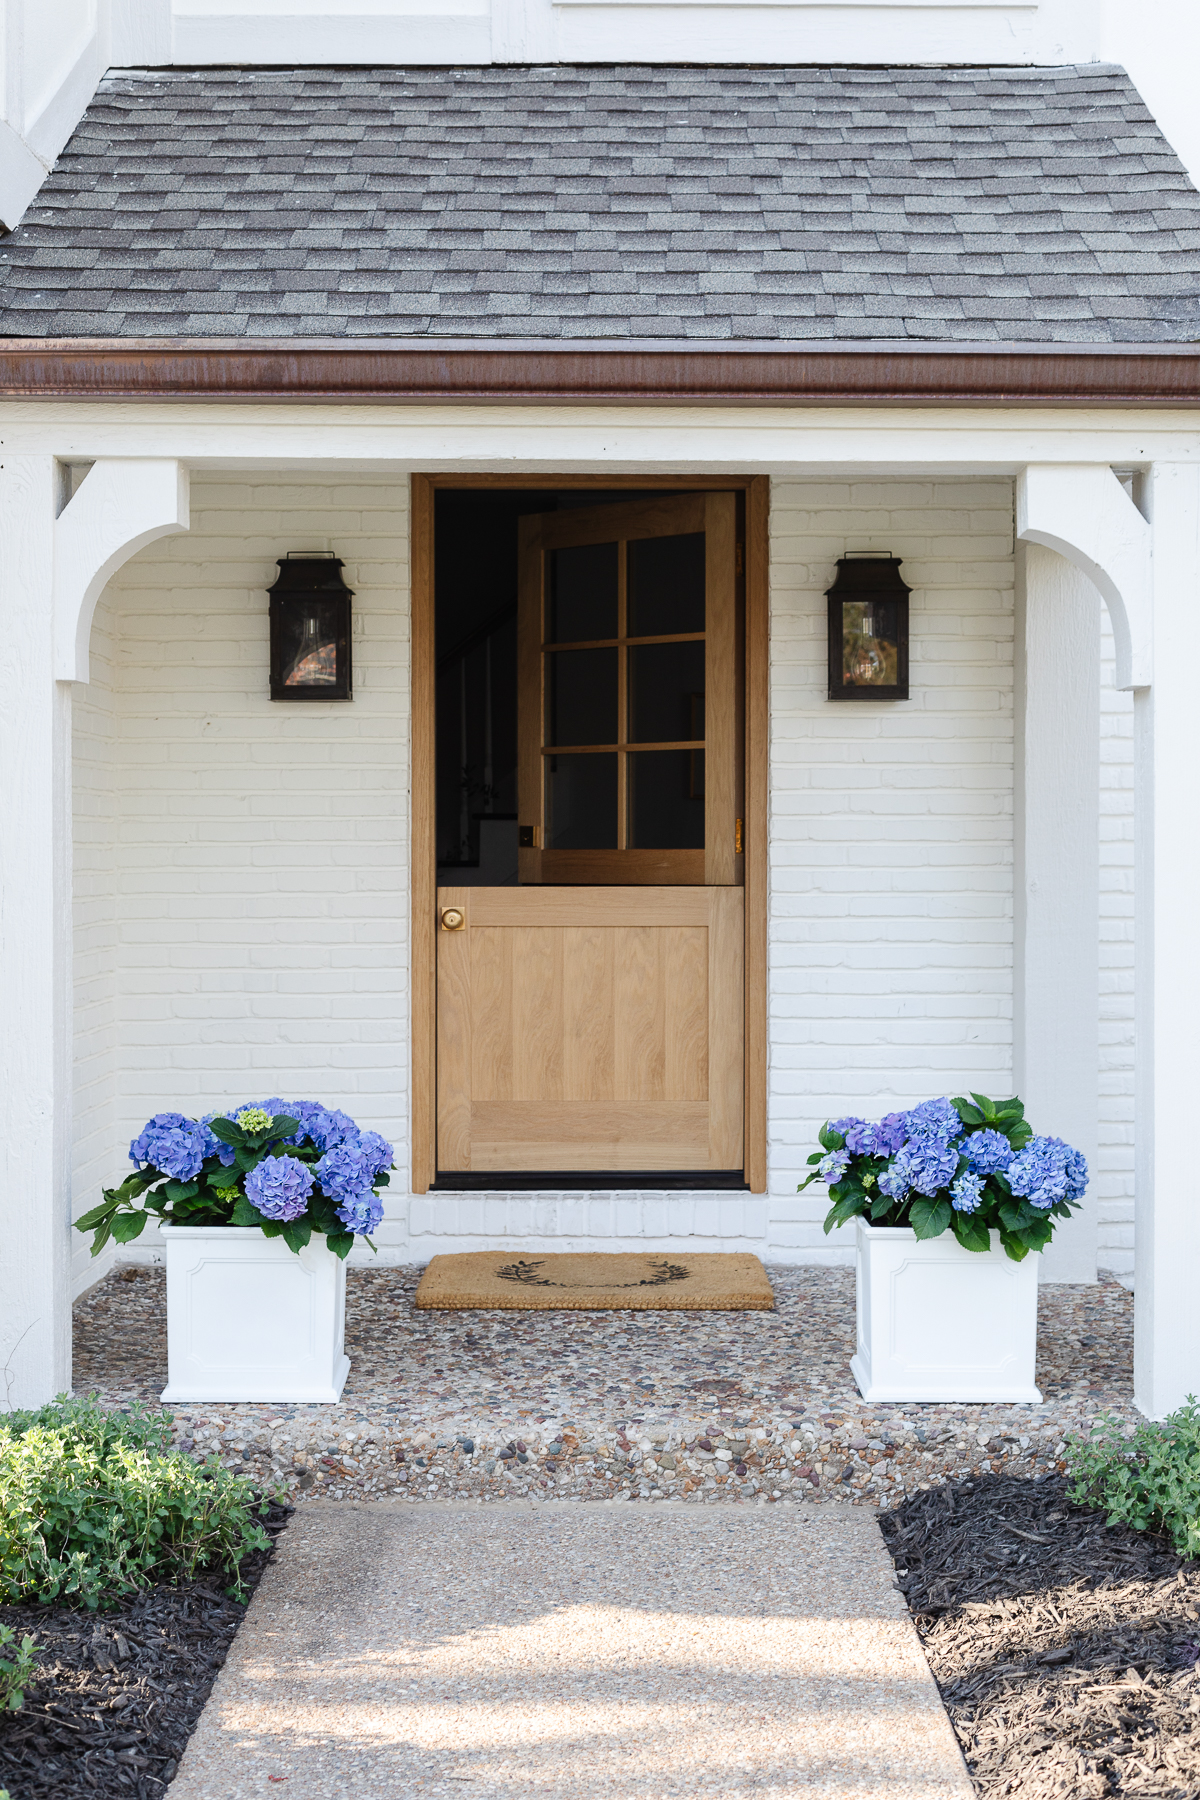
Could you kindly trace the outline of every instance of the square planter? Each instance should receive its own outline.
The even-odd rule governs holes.
[[[182,1227],[163,1224],[162,1233],[166,1249],[169,1381],[161,1396],[166,1402],[338,1402],[351,1364],[344,1353],[345,1263],[331,1252],[318,1234],[297,1257],[280,1238],[265,1238],[257,1228]]]
[[[932,1240],[918,1240],[910,1228],[876,1228],[857,1220],[857,1350],[850,1367],[865,1401],[977,1402],[1041,1402],[1042,1396],[1034,1384],[1039,1256],[1033,1252],[1018,1264],[1007,1258],[995,1231],[989,1253],[967,1252],[948,1231]]]

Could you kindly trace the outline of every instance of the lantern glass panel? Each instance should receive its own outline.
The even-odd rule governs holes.
[[[338,601],[316,595],[288,607],[280,621],[282,685],[285,689],[321,687],[335,688],[338,682],[337,655],[339,628]]]
[[[893,601],[865,599],[844,601],[842,605],[842,683],[848,687],[896,687],[899,681],[899,648],[900,638],[898,608]]]

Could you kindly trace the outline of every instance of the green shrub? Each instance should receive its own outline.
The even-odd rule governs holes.
[[[214,1458],[202,1467],[184,1455],[168,1452],[170,1415],[106,1412],[91,1402],[64,1399],[35,1413],[16,1413],[0,1419],[0,1601],[70,1599],[92,1608],[156,1581],[186,1579],[208,1566],[229,1572],[235,1592],[241,1592],[238,1564],[250,1551],[269,1547],[269,1540],[254,1514],[266,1512],[267,1502],[256,1502],[251,1483],[224,1470]]]
[[[1122,1524],[1168,1535],[1182,1557],[1200,1556],[1200,1409],[1191,1395],[1183,1407],[1161,1423],[1143,1422],[1127,1437],[1122,1422],[1111,1413],[1100,1416],[1088,1437],[1070,1440],[1066,1454],[1067,1472],[1072,1481],[1071,1499],[1106,1512],[1106,1524]]]
[[[35,1639],[27,1634],[18,1645],[15,1641],[15,1634],[11,1628],[0,1624],[0,1710],[18,1711],[24,1702],[24,1688],[28,1684],[33,1668]],[[4,1791],[0,1789],[0,1800],[3,1800]]]

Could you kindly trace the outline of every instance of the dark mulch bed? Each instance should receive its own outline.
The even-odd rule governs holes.
[[[1103,1514],[1071,1504],[1062,1478],[1030,1480],[997,1476],[948,1484],[917,1495],[880,1519],[899,1578],[977,1789],[981,1796],[1019,1795],[1029,1800],[1052,1796],[1153,1796],[1168,1800],[1194,1800],[1200,1789],[1200,1562],[1181,1560],[1165,1539],[1103,1524]]]
[[[37,1639],[37,1671],[20,1712],[0,1714],[0,1787],[16,1800],[159,1800],[172,1776],[244,1614],[246,1605],[225,1595],[219,1575],[212,1573],[180,1586],[157,1585],[107,1611],[92,1613],[51,1605],[0,1605],[0,1621]],[[240,1566],[249,1599],[272,1553],[258,1551]],[[282,1530],[292,1509],[273,1501],[262,1526],[273,1539]]]

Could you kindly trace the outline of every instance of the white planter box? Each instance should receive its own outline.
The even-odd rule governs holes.
[[[1039,1256],[1033,1252],[1019,1264],[1008,1259],[994,1230],[989,1253],[965,1251],[949,1231],[932,1240],[918,1240],[910,1228],[876,1228],[857,1220],[857,1349],[850,1366],[863,1398],[869,1401],[1041,1402],[1042,1396],[1034,1384]]]
[[[257,1228],[182,1227],[162,1225],[166,1255],[168,1324],[168,1383],[161,1396],[166,1402],[338,1402],[351,1364],[344,1353],[345,1267],[318,1233],[297,1257],[280,1238],[265,1238]]]

